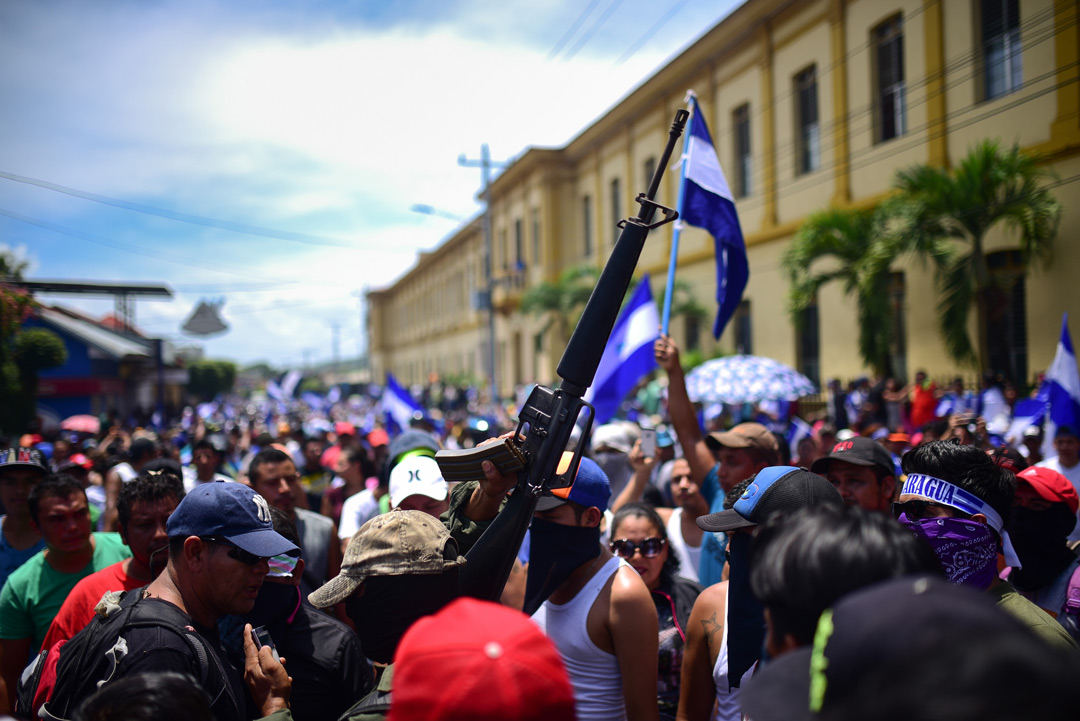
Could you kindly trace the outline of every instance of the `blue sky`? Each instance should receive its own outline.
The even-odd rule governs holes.
[[[284,366],[331,359],[331,324],[340,324],[341,356],[354,357],[363,345],[360,297],[365,288],[385,286],[412,266],[418,251],[435,246],[456,228],[454,221],[411,212],[413,204],[425,204],[465,217],[478,211],[479,170],[457,166],[460,153],[475,158],[486,141],[497,160],[518,156],[529,146],[562,146],[670,58],[728,14],[741,0],[600,0],[525,2],[483,0],[314,2],[270,0],[96,1],[5,0],[0,9],[0,239],[0,243],[31,262],[28,278],[163,283],[176,292],[173,301],[138,301],[135,321],[148,334],[203,344],[209,356]],[[205,341],[183,336],[179,327],[200,298],[223,298],[229,333]],[[41,299],[100,315],[112,310],[111,301],[44,295]]]

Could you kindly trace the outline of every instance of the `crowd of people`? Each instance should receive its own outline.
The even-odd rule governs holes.
[[[481,561],[478,541],[506,510],[520,479],[485,461],[474,480],[448,483],[436,453],[498,439],[511,417],[483,423],[420,412],[409,429],[350,422],[345,402],[321,410],[288,408],[265,424],[220,424],[214,412],[196,413],[163,429],[109,427],[99,434],[24,435],[0,449],[0,710],[20,719],[528,719],[731,720],[892,718],[937,719],[1074,718],[1071,680],[1080,669],[1080,494],[1080,434],[1070,426],[1054,427],[1049,455],[1039,426],[1006,438],[1008,403],[991,382],[977,394],[955,385],[942,393],[921,374],[909,387],[860,381],[831,391],[825,414],[790,426],[773,405],[747,411],[761,416],[720,427],[689,400],[676,344],[662,336],[653,350],[668,382],[664,417],[610,422],[594,429],[573,472],[571,447],[562,459],[568,485],[540,497],[500,598],[480,600],[463,595],[468,567]],[[446,396],[423,400],[447,411]]]

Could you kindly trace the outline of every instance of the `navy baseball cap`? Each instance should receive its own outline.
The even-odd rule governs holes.
[[[865,467],[878,467],[888,475],[895,475],[896,471],[891,454],[879,443],[873,439],[860,436],[856,436],[847,440],[838,441],[831,450],[830,454],[814,461],[811,467],[811,471],[821,474],[827,471],[830,461],[834,460]]]
[[[49,473],[43,453],[35,448],[19,447],[17,448],[10,448],[0,451],[0,470],[12,467],[27,467],[39,471],[43,477]]]
[[[298,556],[301,549],[273,530],[269,506],[264,498],[247,485],[231,481],[217,481],[200,485],[186,495],[169,518],[166,530],[170,539],[194,536],[220,538],[256,556],[267,558],[284,554]]]
[[[611,493],[610,485],[606,475],[594,460],[582,456],[573,484],[567,487],[552,490],[551,495],[540,498],[535,511],[544,511],[552,509],[571,501],[585,507],[595,507],[602,511],[606,511]],[[574,453],[568,451],[563,454],[558,470],[561,475],[568,467]]]
[[[824,504],[844,505],[840,494],[828,480],[803,468],[788,466],[771,466],[760,471],[731,509],[698,517],[695,522],[701,529],[712,532],[720,532],[753,526],[763,522],[774,512],[791,512],[807,507]]]

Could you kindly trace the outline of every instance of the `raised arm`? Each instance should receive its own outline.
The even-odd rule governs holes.
[[[661,335],[654,344],[654,355],[659,366],[664,369],[668,376],[668,410],[673,428],[689,464],[694,481],[700,485],[708,472],[716,463],[703,439],[694,410],[686,389],[685,377],[680,360],[677,346],[671,336]]]

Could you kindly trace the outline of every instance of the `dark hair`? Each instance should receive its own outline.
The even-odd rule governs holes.
[[[1021,717],[1044,721],[1066,721],[1076,718],[1075,680],[1080,673],[1080,663],[1076,652],[1049,645],[1028,630],[1009,625],[990,634],[964,629],[954,629],[928,639],[902,653],[880,658],[880,662],[867,667],[856,681],[836,689],[841,695],[833,701],[828,700],[820,715],[821,721],[844,721],[873,718],[877,721],[1010,721]],[[830,683],[828,692],[833,694],[834,684]]]
[[[789,442],[784,434],[773,431],[771,432],[777,443],[777,457],[775,464],[787,464],[792,457],[792,450]]]
[[[55,473],[47,476],[31,489],[28,499],[28,507],[31,518],[35,524],[39,524],[39,508],[41,500],[47,498],[56,498],[65,499],[73,495],[81,495],[85,500],[86,496],[83,485],[73,477],[65,473]]]
[[[652,505],[634,502],[625,504],[615,513],[610,526],[609,536],[615,541],[615,531],[623,520],[629,517],[642,518],[657,528],[660,536],[668,546],[667,558],[660,572],[659,580],[660,586],[669,587],[680,570],[680,562],[677,555],[671,547],[665,524]]]
[[[259,467],[266,464],[275,464],[287,461],[295,463],[290,455],[280,449],[272,447],[267,447],[259,451],[251,460],[248,469],[248,476],[253,484],[257,481]]]
[[[940,563],[927,545],[886,515],[851,506],[820,505],[801,509],[792,514],[775,515],[759,526],[750,551],[751,587],[755,596],[768,610],[777,638],[790,633],[801,646],[812,642],[820,614],[847,593],[891,578],[920,573],[942,574]]]
[[[378,470],[373,462],[367,449],[361,446],[349,448],[346,452],[347,461],[351,464],[359,464],[361,468],[361,472],[364,478],[368,478],[378,476]]]
[[[275,507],[270,506],[270,513],[273,530],[282,536],[302,550],[301,540],[295,523],[286,513]]]
[[[195,678],[189,675],[175,672],[155,672],[134,675],[121,678],[104,685],[95,693],[84,701],[74,714],[74,721],[210,721],[213,717],[209,698]]]
[[[210,450],[216,454],[220,454],[220,451],[216,448],[214,443],[207,437],[205,437],[194,444],[192,450],[193,452],[206,449]]]
[[[723,502],[723,510],[731,510],[738,499],[744,494],[746,490],[754,480],[757,474],[756,473],[738,483],[733,487],[729,493],[725,495]]]
[[[973,494],[987,503],[999,514],[1007,527],[1015,491],[1015,480],[1012,473],[999,466],[982,450],[974,446],[962,445],[952,440],[924,443],[910,450],[902,457],[902,467],[905,474],[920,473],[941,479]]]
[[[127,457],[132,461],[138,461],[146,457],[156,456],[158,448],[156,442],[148,438],[139,438],[132,441],[127,452]]]
[[[126,528],[130,521],[133,505],[138,502],[152,503],[169,498],[173,499],[178,503],[184,498],[185,494],[182,479],[166,470],[153,470],[144,472],[131,481],[123,484],[120,490],[117,501],[118,522],[122,527]]]

